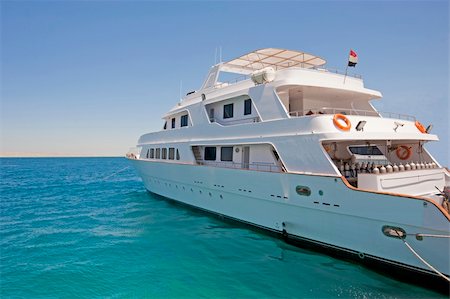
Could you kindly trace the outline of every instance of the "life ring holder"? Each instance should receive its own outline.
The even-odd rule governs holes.
[[[397,147],[396,152],[397,157],[401,160],[407,160],[411,157],[412,151],[411,152],[411,147],[409,147],[405,145],[401,145]]]
[[[349,131],[351,127],[351,123],[350,121],[345,115],[341,114],[335,114],[333,118],[333,122],[336,127],[343,131]],[[345,126],[340,123],[339,120],[341,120],[345,122]]]
[[[420,132],[423,133],[427,133],[426,129],[419,121],[415,121],[415,125]]]

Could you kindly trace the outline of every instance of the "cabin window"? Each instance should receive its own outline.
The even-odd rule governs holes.
[[[169,158],[170,160],[174,160],[175,153],[175,149],[173,148],[169,148]]]
[[[153,159],[154,157],[154,148],[150,149],[150,158]]]
[[[221,147],[221,161],[233,161],[233,147]]]
[[[175,123],[176,119],[174,118],[172,118],[171,123],[171,128],[174,129],[175,127]]]
[[[379,150],[377,146],[351,146],[353,147],[349,147],[349,149],[352,154],[367,155],[383,155],[383,153]]]
[[[252,103],[251,99],[248,99],[244,101],[244,115],[250,115],[252,112]]]
[[[185,115],[181,116],[181,122],[180,126],[183,127],[189,126],[188,125],[188,115]]]
[[[155,158],[158,159],[160,159],[160,148],[157,148],[156,150],[156,154]]]
[[[215,115],[214,108],[211,108],[209,111],[209,116],[210,122],[214,122],[215,120]]]
[[[167,148],[162,148],[161,158],[163,159],[167,159]]]
[[[179,151],[180,150],[176,149],[176,160],[180,160],[180,156]]]
[[[166,130],[167,128],[167,120],[164,124],[163,129]]]
[[[233,118],[233,108],[234,104],[232,103],[230,104],[224,105],[223,118],[225,119],[229,118]]]
[[[216,159],[216,147],[205,147],[204,154],[204,160],[213,161],[217,160]]]
[[[146,153],[146,157],[148,160],[149,156],[149,148]]]

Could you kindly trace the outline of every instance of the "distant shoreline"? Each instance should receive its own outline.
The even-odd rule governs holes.
[[[125,158],[125,155],[121,156],[0,156],[0,159],[5,159],[24,158]]]

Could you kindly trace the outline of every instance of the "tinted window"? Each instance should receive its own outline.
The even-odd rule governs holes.
[[[244,115],[248,115],[252,113],[251,111],[252,105],[251,99],[248,99],[244,101]]]
[[[172,129],[175,128],[175,118],[172,118],[171,123],[171,127]]]
[[[204,160],[208,160],[215,161],[216,159],[216,147],[205,147],[204,154]]]
[[[176,151],[176,160],[180,160],[180,155],[178,149]]]
[[[170,160],[174,160],[174,156],[175,150],[174,148],[169,148],[169,158]]]
[[[233,116],[233,104],[226,104],[228,105],[224,105],[224,109],[223,118],[225,119],[234,117]]]
[[[184,115],[182,116],[181,117],[181,122],[180,126],[183,127],[188,126],[188,115]]]
[[[150,149],[150,158],[152,158],[153,160],[154,156],[154,149],[152,149],[154,148]]]
[[[163,159],[167,159],[167,148],[162,148],[161,158]]]
[[[156,150],[156,154],[155,158],[158,159],[160,159],[160,148],[157,148]]]
[[[221,147],[221,161],[233,161],[233,147]]]
[[[383,153],[379,150],[377,146],[352,146],[354,147],[349,147],[349,149],[353,154],[366,155],[383,155]]]
[[[164,125],[163,129],[166,130],[167,128],[167,120],[164,124]]]

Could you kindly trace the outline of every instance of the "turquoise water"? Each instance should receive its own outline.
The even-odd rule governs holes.
[[[226,222],[198,211],[170,202],[146,192],[140,180],[124,158],[39,158],[35,159],[1,159],[1,179],[0,294],[2,298],[14,297],[31,298],[90,298],[94,297],[133,298],[326,298],[334,297],[351,298],[435,298],[443,295],[424,289],[396,281],[366,269],[362,266],[291,246],[280,240],[238,224]]]

